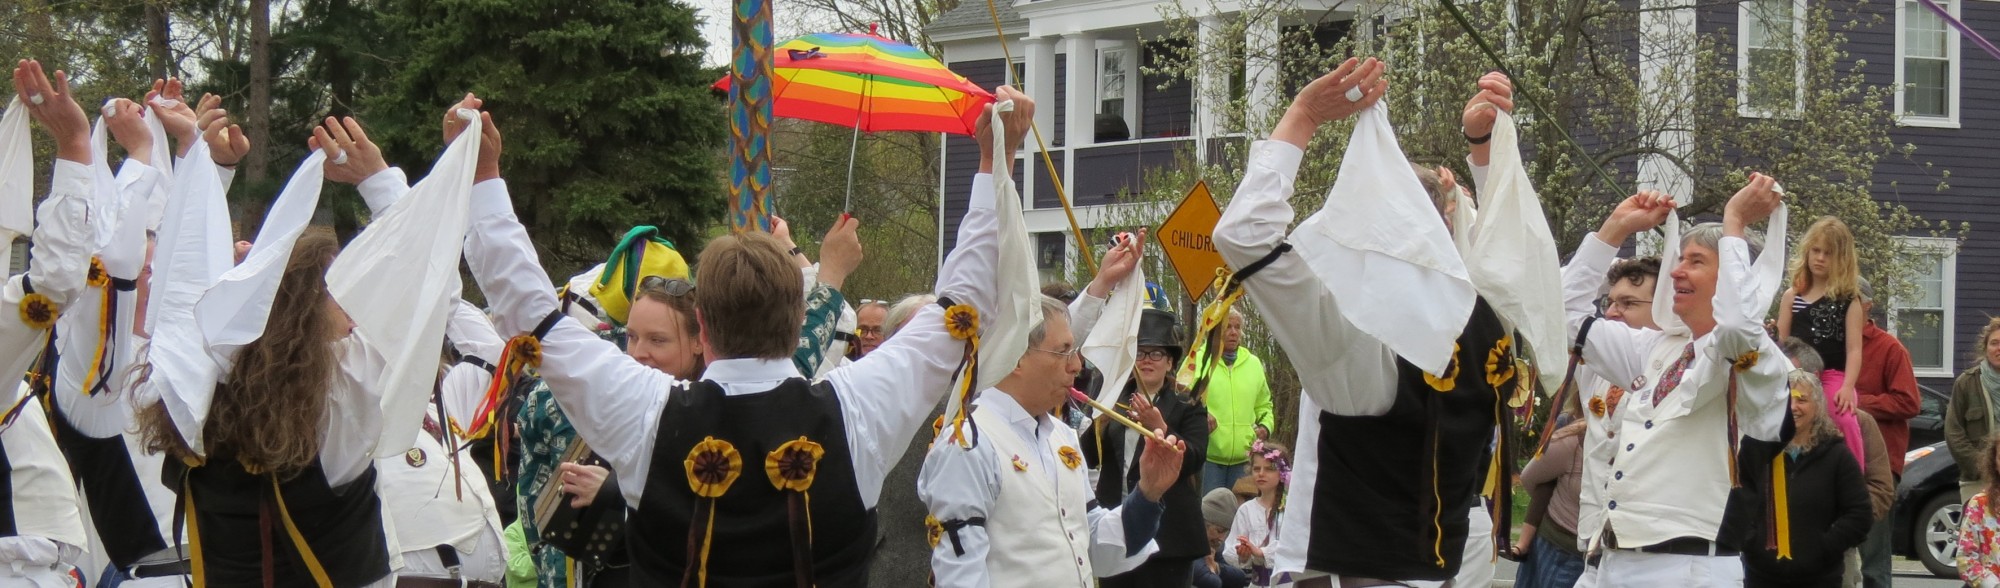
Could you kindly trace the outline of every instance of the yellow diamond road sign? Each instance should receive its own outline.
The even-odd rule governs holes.
[[[1199,301],[1212,284],[1217,268],[1223,267],[1224,261],[1214,246],[1211,235],[1222,213],[1203,181],[1198,181],[1183,200],[1154,233],[1192,302]]]

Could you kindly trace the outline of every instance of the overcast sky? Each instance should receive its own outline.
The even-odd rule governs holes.
[[[685,0],[696,8],[700,17],[704,19],[700,29],[708,44],[706,51],[706,65],[726,65],[730,59],[731,47],[731,33],[729,24],[732,9],[730,0]],[[775,10],[784,13],[775,17],[774,41],[778,42],[802,34],[801,28],[813,28],[823,31],[830,25],[824,24],[825,18],[815,18],[813,14],[798,13],[802,8],[784,0],[771,0]]]

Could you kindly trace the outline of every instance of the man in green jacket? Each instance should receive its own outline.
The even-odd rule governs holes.
[[[1247,475],[1248,450],[1254,440],[1267,439],[1273,426],[1273,406],[1264,366],[1258,357],[1240,346],[1243,316],[1232,308],[1222,332],[1222,352],[1214,365],[1208,366],[1209,380],[1205,391],[1211,430],[1206,462],[1202,471],[1203,494],[1217,488],[1229,488],[1238,479]]]

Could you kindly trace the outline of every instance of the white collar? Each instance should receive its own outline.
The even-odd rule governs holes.
[[[720,384],[757,383],[802,377],[790,358],[738,358],[717,360],[709,363],[704,370],[702,378]]]
[[[1048,424],[1049,419],[1047,415],[1032,415],[1010,394],[997,388],[987,388],[972,403],[981,409],[992,411],[998,416],[1004,418],[1009,425],[1024,431],[1034,431],[1039,434],[1041,427]]]

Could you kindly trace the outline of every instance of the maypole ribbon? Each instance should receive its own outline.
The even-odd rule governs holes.
[[[467,440],[483,439],[495,430],[500,406],[506,401],[505,395],[526,370],[539,366],[542,358],[541,341],[559,320],[567,316],[560,308],[545,316],[532,333],[516,336],[509,340],[493,375],[492,381],[469,425],[461,425],[456,418],[447,416],[447,424],[452,434]],[[496,443],[493,473],[497,482],[505,472],[501,466],[505,463],[508,443]]]
[[[732,32],[734,57],[732,63],[729,95],[732,147],[730,196],[736,205],[730,218],[732,231],[769,230],[768,210],[771,179],[771,149],[769,143],[773,102],[772,33],[770,0],[736,0],[733,7]]]
[[[1219,354],[1219,348],[1213,341],[1217,329],[1227,318],[1233,305],[1241,298],[1243,291],[1230,270],[1225,266],[1216,268],[1216,276],[1210,289],[1217,293],[1216,299],[1200,311],[1197,331],[1188,353],[1176,375],[1176,382],[1189,389],[1190,396],[1200,402],[1205,401],[1205,388],[1213,365]]]

